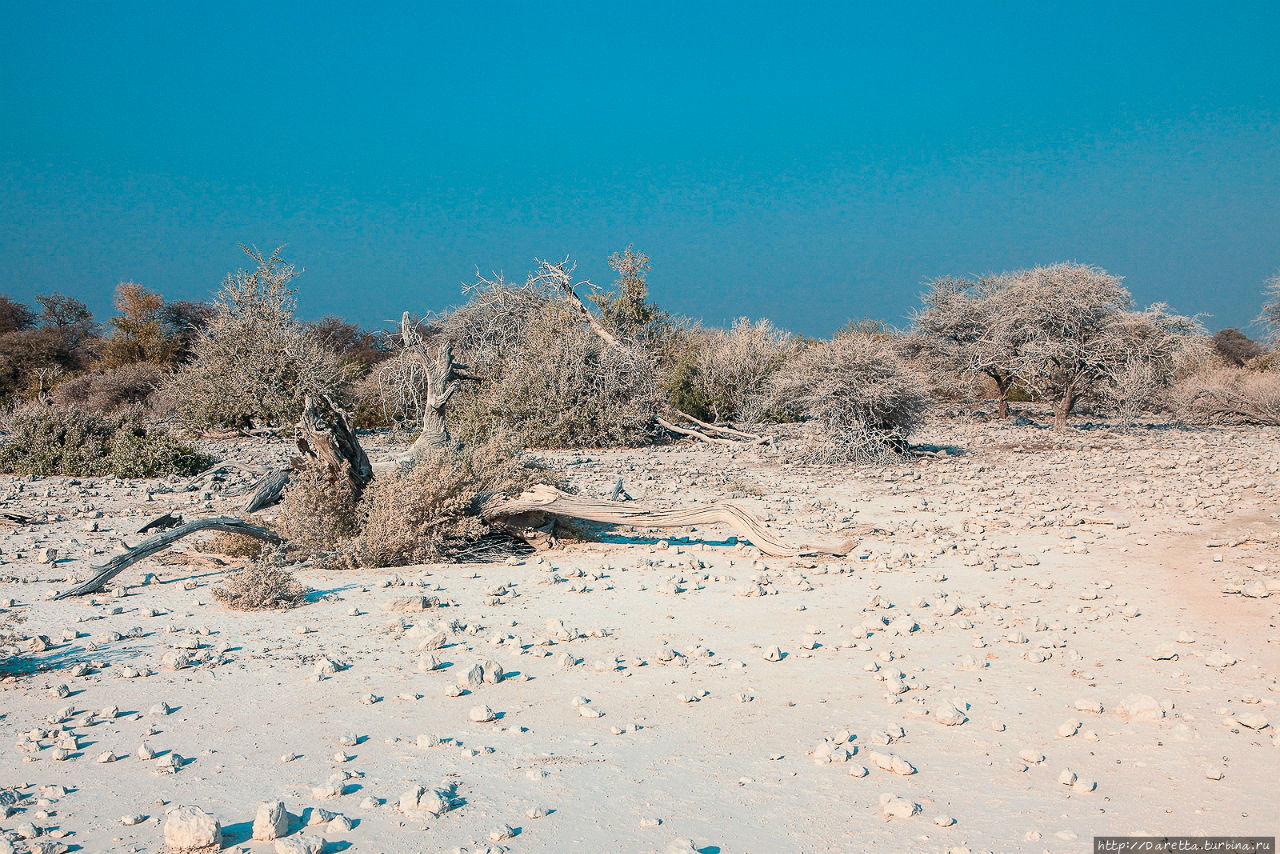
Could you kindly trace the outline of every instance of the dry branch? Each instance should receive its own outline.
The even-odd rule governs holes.
[[[677,416],[695,424],[704,431],[722,434],[726,436],[735,437],[756,444],[766,444],[772,442],[772,437],[757,435],[738,430],[728,425],[708,423],[680,410],[668,406],[665,411],[670,415]]]
[[[225,516],[191,521],[148,539],[129,550],[111,559],[107,564],[96,568],[97,572],[91,578],[55,595],[55,600],[84,595],[101,591],[107,582],[128,567],[170,546],[178,540],[190,534],[205,530],[218,530],[252,537],[274,545],[281,544],[281,538],[273,532],[232,517]]]
[[[290,478],[291,468],[271,470],[254,485],[252,493],[244,506],[244,513],[252,513],[269,506],[273,505],[279,501]]]
[[[778,557],[817,553],[839,555],[847,554],[853,545],[847,542],[837,546],[826,544],[790,544],[770,531],[763,520],[734,505],[717,503],[672,510],[660,510],[632,502],[623,503],[569,494],[549,486],[538,484],[513,499],[502,496],[490,499],[481,507],[481,517],[487,522],[503,527],[504,520],[542,515],[549,515],[607,524],[660,528],[680,528],[708,524],[724,524],[735,530],[766,554]]]

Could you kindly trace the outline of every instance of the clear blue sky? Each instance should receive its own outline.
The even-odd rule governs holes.
[[[1259,312],[1261,285],[1280,265],[1280,3],[1035,3],[1006,4],[702,3],[405,3],[358,11],[355,3],[7,3],[0,43],[0,291],[24,300],[54,289],[80,297],[105,319],[115,283],[131,278],[170,297],[206,298],[241,260],[235,243],[289,244],[289,256],[308,270],[299,284],[303,315],[342,314],[367,325],[456,303],[476,267],[522,277],[534,256],[575,256],[584,275],[608,281],[607,254],[632,242],[653,258],[652,292],[667,308],[720,324],[738,315],[767,316],[796,331],[824,335],[854,316],[903,320],[926,277],[990,271],[1062,260],[1090,261],[1121,275],[1141,302],[1165,300],[1182,312],[1208,312],[1210,328],[1247,324]]]

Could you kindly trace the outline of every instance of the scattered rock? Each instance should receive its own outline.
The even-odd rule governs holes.
[[[259,841],[270,841],[286,835],[288,831],[289,818],[282,800],[260,803],[252,827],[252,839]]]
[[[166,850],[172,854],[201,854],[220,851],[222,846],[221,827],[217,819],[197,806],[180,805],[166,813],[163,829]]]

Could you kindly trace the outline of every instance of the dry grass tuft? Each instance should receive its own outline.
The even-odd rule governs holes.
[[[253,537],[227,532],[216,532],[198,546],[201,552],[221,555],[234,558],[246,558],[252,560],[257,560],[262,556],[266,547],[266,543]]]

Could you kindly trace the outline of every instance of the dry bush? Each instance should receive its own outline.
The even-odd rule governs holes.
[[[281,535],[309,556],[340,551],[348,541],[358,534],[360,527],[359,500],[349,479],[345,477],[335,477],[327,468],[317,464],[303,464],[294,471],[284,492],[276,524]]]
[[[393,404],[389,405],[384,395],[384,381],[377,368],[354,383],[349,392],[350,411],[349,422],[353,428],[370,430],[378,428],[399,426],[405,423],[405,417],[402,409]]]
[[[266,543],[254,537],[228,532],[217,532],[201,543],[198,547],[200,551],[236,558],[246,558],[252,560],[257,560],[263,555],[266,548]]]
[[[1256,358],[1266,355],[1267,350],[1262,344],[1253,340],[1236,328],[1226,328],[1215,333],[1212,337],[1210,342],[1214,352],[1225,364],[1236,367],[1241,367]]]
[[[101,345],[101,358],[108,367],[115,367],[142,362],[157,364],[172,364],[176,362],[182,345],[168,326],[162,313],[164,298],[134,282],[122,282],[117,286],[115,305],[119,314],[111,319],[113,331]]]
[[[77,407],[89,412],[112,415],[134,406],[146,406],[153,393],[164,383],[165,375],[161,366],[145,362],[138,362],[98,372],[86,373],[61,383],[54,387],[51,394],[52,403],[66,407]]]
[[[923,378],[906,368],[890,342],[854,332],[806,347],[771,379],[770,395],[772,406],[812,424],[817,429],[811,449],[805,454],[806,462],[835,463],[879,460],[908,450],[907,436],[925,414],[928,402]]]
[[[599,310],[601,323],[620,339],[640,348],[656,357],[664,353],[678,327],[669,314],[650,301],[647,278],[650,268],[650,259],[645,253],[636,251],[630,244],[621,252],[615,252],[608,259],[609,266],[619,274],[612,287],[608,290],[592,286],[591,300]]]
[[[661,400],[654,359],[641,348],[616,348],[606,345],[571,307],[534,280],[516,289],[500,281],[483,283],[467,305],[441,318],[439,334],[453,343],[458,360],[482,380],[465,386],[452,400],[448,411],[451,432],[467,443],[481,441],[495,431],[505,432],[526,446],[550,448],[624,446],[647,443],[656,433],[655,419]]]
[[[1253,425],[1280,426],[1280,370],[1255,370],[1233,367],[1215,367],[1195,372],[1185,377],[1174,386],[1172,395],[1174,407],[1179,417],[1190,423],[1206,424]]]
[[[800,349],[800,343],[793,334],[777,329],[766,318],[753,323],[748,318],[740,318],[727,330],[689,330],[682,338],[682,346],[674,351],[665,372],[668,400],[678,409],[700,419],[722,422],[758,420],[763,413],[769,379]]]
[[[138,415],[132,412],[111,416],[104,416],[75,409],[35,403],[16,409],[6,420],[7,439],[0,447],[0,472],[26,475],[51,476],[141,478],[175,474],[191,476],[212,465],[213,458],[181,443],[162,430],[146,425]]]
[[[295,607],[303,602],[307,589],[286,569],[273,565],[274,553],[268,553],[253,564],[228,576],[221,584],[212,588],[212,594],[215,599],[232,610],[251,611],[278,609]]]
[[[215,301],[216,314],[192,344],[190,358],[166,383],[165,394],[184,426],[195,431],[211,428],[244,428],[257,424],[275,425],[297,419],[306,396],[339,396],[345,376],[338,357],[294,318],[295,296],[291,284],[298,271],[280,259],[278,250],[267,258],[254,249],[242,247],[258,266],[252,271],[241,270],[227,277]]]
[[[522,458],[513,445],[497,440],[482,445],[442,448],[419,456],[416,462],[375,479],[366,490],[361,505],[363,529],[351,555],[352,562],[366,566],[393,566],[453,559],[466,554],[490,531],[478,516],[479,505],[495,494],[516,495],[535,483],[563,485],[546,467]]]

